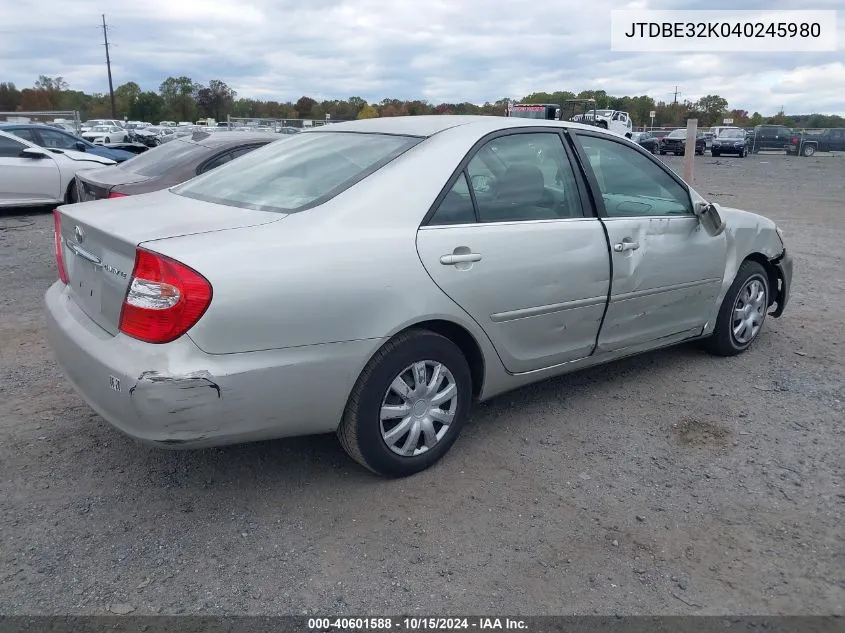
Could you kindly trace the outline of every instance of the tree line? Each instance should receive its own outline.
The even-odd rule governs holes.
[[[788,116],[781,112],[771,117],[739,108],[730,108],[727,100],[718,95],[707,95],[695,101],[665,102],[646,96],[612,96],[601,90],[542,92],[535,92],[518,100],[503,98],[480,105],[467,102],[433,104],[424,100],[384,99],[376,104],[359,97],[319,101],[304,95],[295,102],[286,102],[238,97],[237,92],[221,80],[214,79],[203,85],[186,76],[171,76],[162,81],[157,91],[143,90],[135,81],[126,82],[115,89],[116,117],[153,122],[164,120],[193,121],[207,116],[223,122],[228,115],[236,117],[290,119],[325,119],[327,114],[332,120],[430,114],[465,114],[504,115],[509,102],[561,104],[568,99],[595,99],[597,107],[630,112],[635,126],[681,127],[688,118],[697,118],[700,126],[720,125],[725,118],[733,119],[733,125],[748,126],[769,123],[810,128],[845,127],[845,118],[834,115],[809,114]],[[28,111],[77,110],[83,119],[110,118],[112,114],[110,95],[101,93],[90,94],[72,89],[64,78],[41,75],[31,88],[18,89],[12,82],[0,82],[0,111]]]

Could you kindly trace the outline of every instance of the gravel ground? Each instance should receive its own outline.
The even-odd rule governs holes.
[[[50,214],[38,212],[0,214],[0,574],[0,611],[10,614],[187,613],[226,614],[480,614],[505,611],[522,614],[845,614],[845,512],[843,412],[845,277],[843,272],[845,160],[758,155],[746,159],[697,157],[696,188],[720,203],[763,212],[781,223],[797,264],[791,303],[781,320],[770,319],[753,350],[734,359],[715,359],[686,345],[524,388],[478,407],[454,449],[433,469],[409,479],[389,482],[370,475],[347,458],[332,435],[189,452],[148,449],[119,434],[89,409],[62,380],[45,340],[41,296],[55,277]],[[665,160],[680,171],[681,157]]]

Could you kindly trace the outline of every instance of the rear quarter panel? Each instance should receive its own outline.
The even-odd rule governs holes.
[[[485,335],[465,312],[440,291],[422,266],[416,248],[416,233],[422,218],[474,140],[443,133],[424,142],[334,199],[318,207],[289,215],[280,221],[268,225],[151,242],[146,245],[183,262],[204,274],[213,286],[214,297],[207,312],[188,334],[203,351],[221,354],[388,337],[414,323],[431,319],[447,319],[467,328],[481,345],[489,345]]]

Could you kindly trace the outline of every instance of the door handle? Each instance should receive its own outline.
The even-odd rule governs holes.
[[[615,252],[620,252],[637,250],[639,247],[639,243],[631,240],[627,239],[619,243],[615,244],[613,248]]]
[[[441,256],[440,259],[441,264],[446,265],[454,265],[460,263],[466,263],[477,262],[482,259],[482,255],[477,253],[463,253],[461,254],[449,254]]]

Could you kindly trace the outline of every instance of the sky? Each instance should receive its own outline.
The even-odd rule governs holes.
[[[31,87],[38,75],[63,76],[73,90],[108,92],[100,19],[104,12],[109,28],[114,86],[133,80],[146,90],[156,90],[166,76],[186,75],[199,82],[221,78],[242,97],[294,101],[304,94],[318,100],[359,96],[373,103],[389,98],[481,103],[505,97],[518,98],[539,91],[602,89],[612,95],[648,95],[657,100],[671,100],[677,85],[681,101],[715,93],[727,98],[730,107],[771,115],[783,108],[788,113],[845,114],[845,11],[838,12],[838,51],[810,53],[770,52],[635,53],[610,51],[610,9],[836,9],[842,0],[733,0],[616,1],[610,0],[186,0],[73,0],[10,0],[0,4],[0,81],[13,81],[18,88]]]

